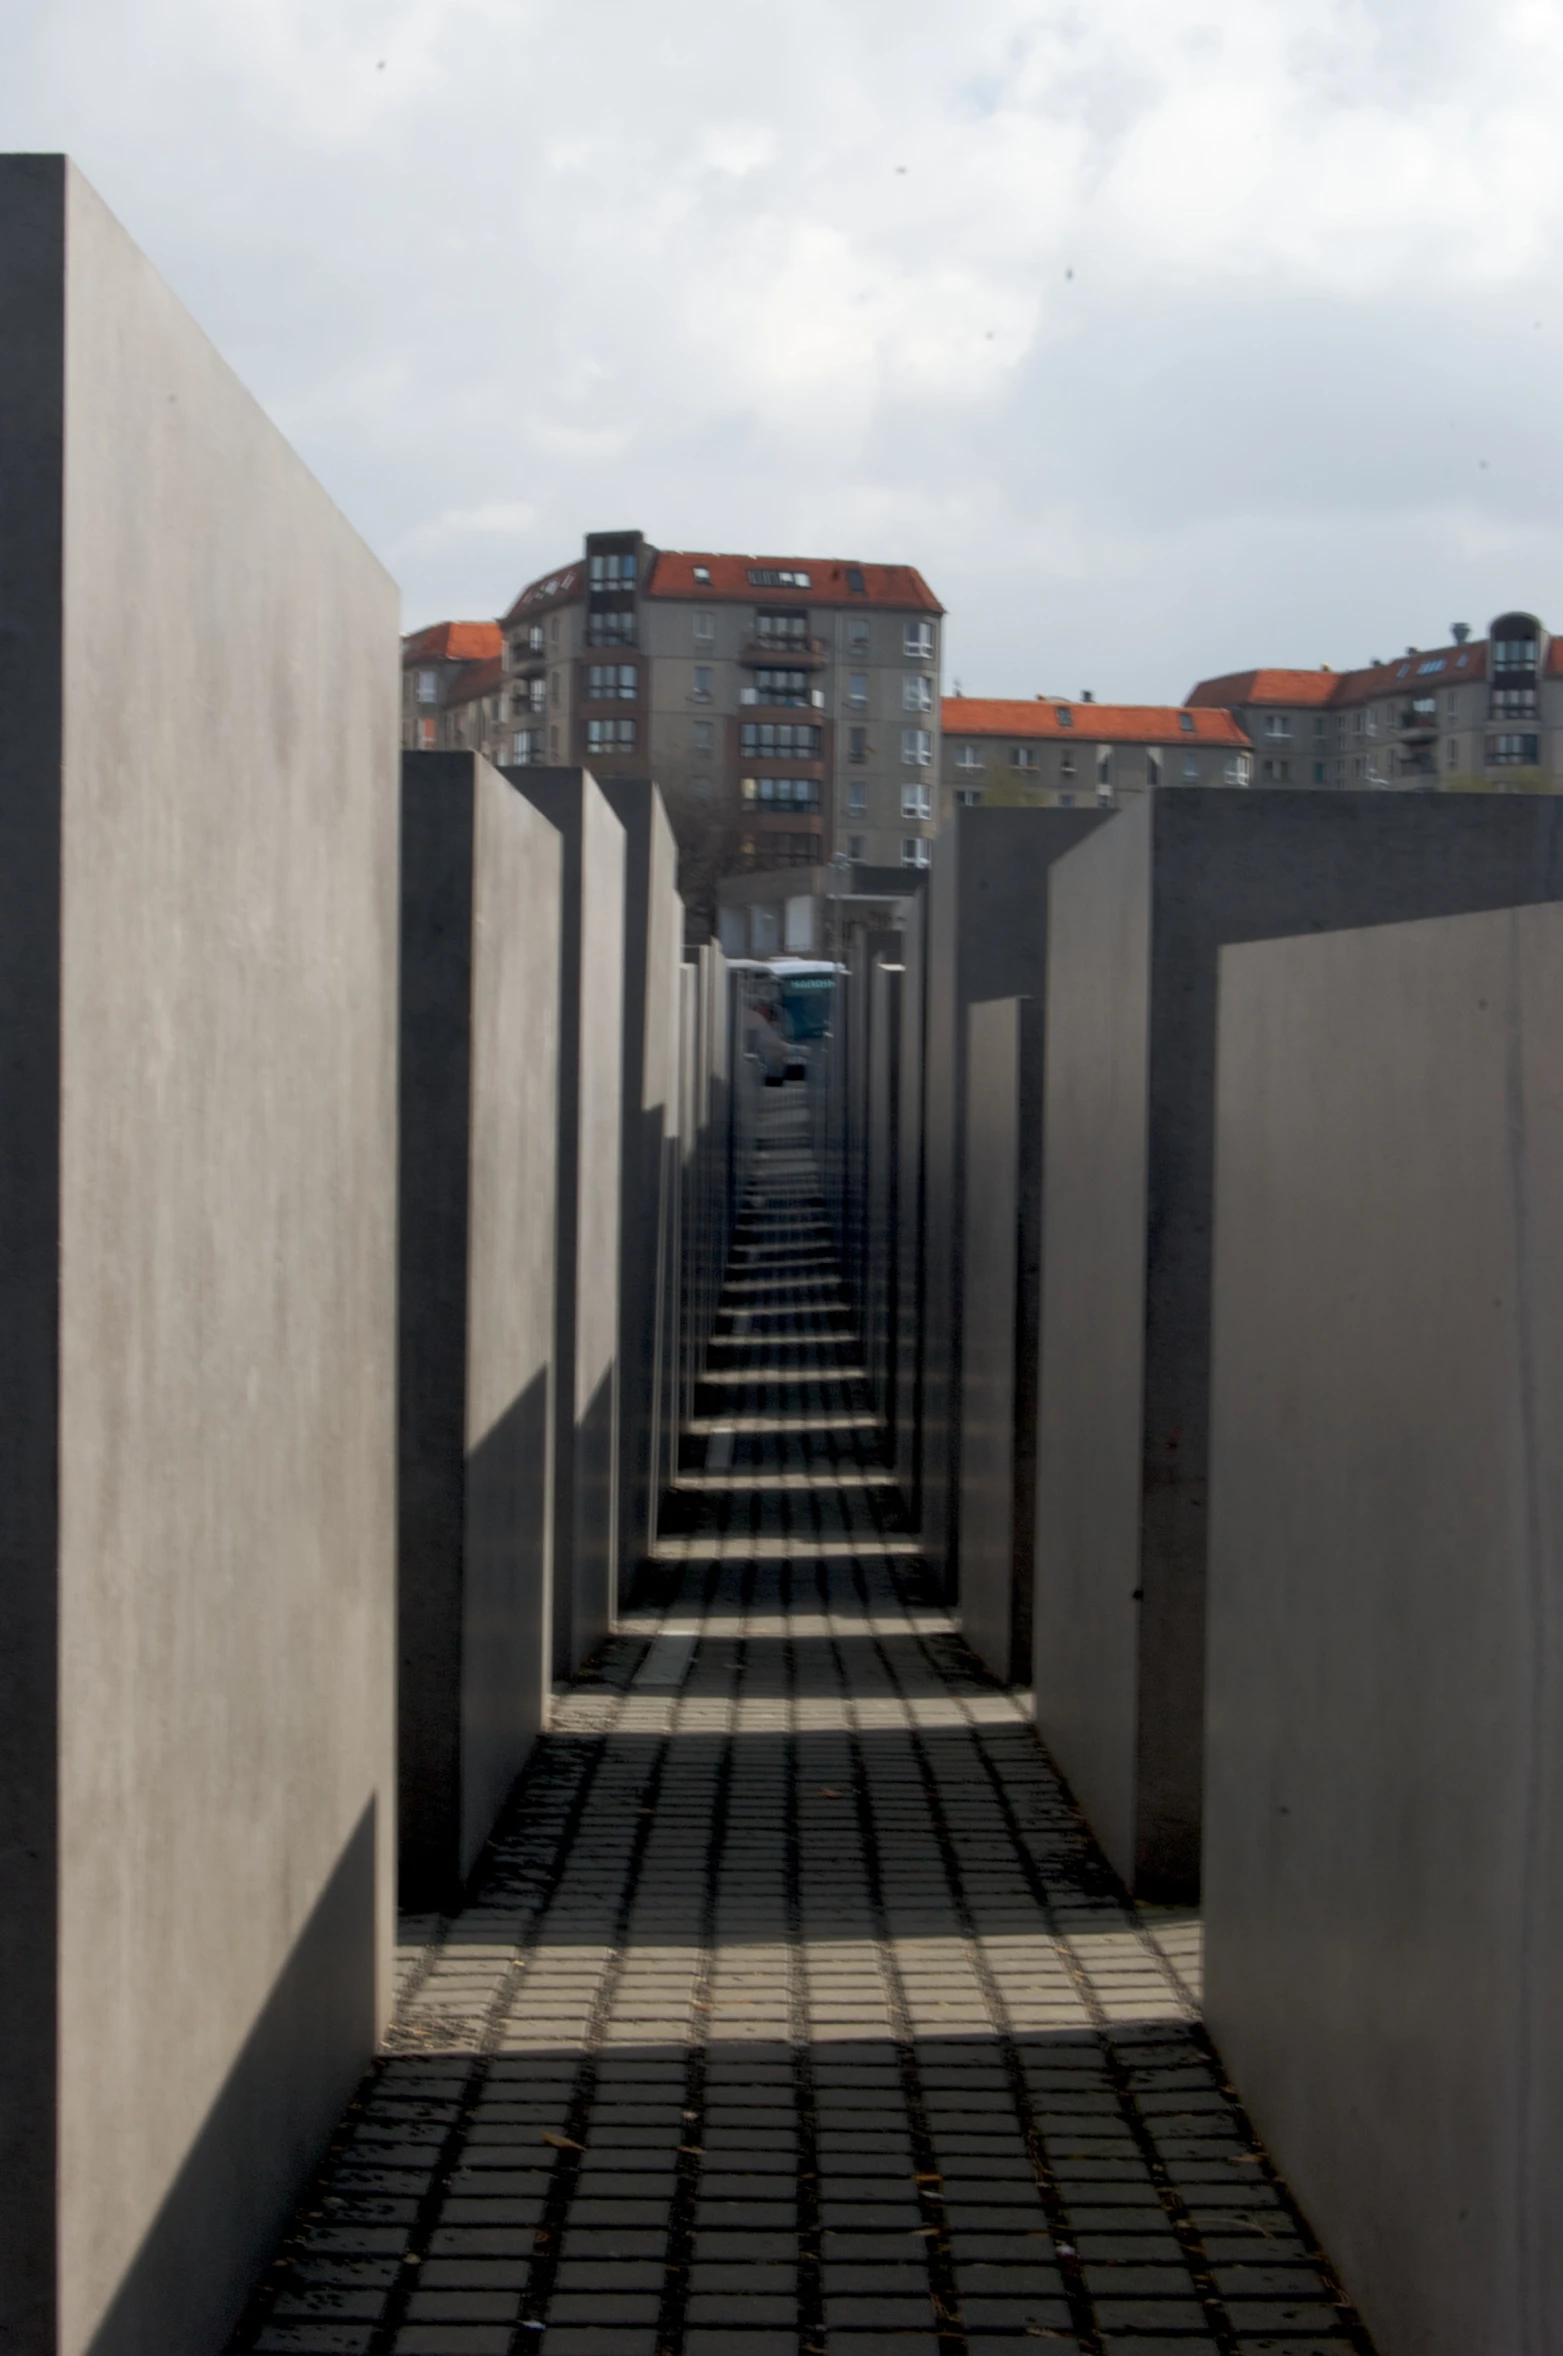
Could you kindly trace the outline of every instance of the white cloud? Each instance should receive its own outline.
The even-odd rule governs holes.
[[[969,690],[1088,684],[1117,695],[1176,693],[1196,674],[1259,658],[1344,661],[1518,600],[1563,617],[1550,420],[1563,324],[1550,298],[1563,254],[1563,18],[1538,0],[1156,0],[852,0],[698,0],[227,0],[16,0],[0,21],[0,142],[68,146],[405,582],[410,619],[495,609],[598,525],[634,522],[667,544],[851,553],[919,562],[951,608],[954,663]]]

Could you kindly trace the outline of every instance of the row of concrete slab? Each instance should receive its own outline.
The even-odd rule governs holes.
[[[79,177],[52,157],[0,160],[0,1215],[0,2345],[26,2356],[151,2356],[219,2350],[371,2054],[389,2006],[396,1897],[433,1909],[457,1896],[545,1718],[552,1679],[577,1667],[610,1626],[618,1578],[644,1553],[717,1300],[736,1173],[729,1115],[727,981],[718,951],[686,963],[671,836],[652,787],[600,789],[579,770],[500,775],[472,756],[399,752],[397,590]]]
[[[947,1560],[968,1636],[1002,1679],[1034,1684],[1037,1724],[1125,1884],[1144,1903],[1203,1902],[1210,2026],[1241,2094],[1387,2356],[1530,2356],[1563,2344],[1563,1978],[1563,933],[1563,802],[1542,798],[1168,791],[1122,813],[966,811],[936,846],[927,897],[904,933],[859,939],[813,1112],[832,1216],[856,1280],[868,1365],[929,1555]]]

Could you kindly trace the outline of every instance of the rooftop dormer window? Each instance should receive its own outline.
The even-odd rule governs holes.
[[[1195,723],[1193,713],[1184,710],[1179,716],[1179,724],[1182,732],[1190,734],[1195,733]]]

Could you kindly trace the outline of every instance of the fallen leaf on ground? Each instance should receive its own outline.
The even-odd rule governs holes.
[[[585,2148],[583,2144],[553,2131],[543,2130],[540,2136],[541,2143],[559,2150],[580,2152]]]

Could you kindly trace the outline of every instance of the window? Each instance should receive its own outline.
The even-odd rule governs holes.
[[[1378,716],[1376,708],[1370,707],[1365,714],[1365,729],[1367,736],[1372,737],[1377,734]]]
[[[907,711],[931,712],[933,703],[932,681],[924,674],[909,674],[903,678],[903,709]]]
[[[976,745],[966,744],[958,748],[955,765],[958,770],[965,772],[980,772],[985,766],[981,750]]]
[[[1492,650],[1493,669],[1534,669],[1537,665],[1539,653],[1539,642],[1533,638],[1494,639]]]
[[[747,572],[750,585],[758,587],[782,587],[808,590],[811,586],[811,575],[804,570],[753,567]]]
[[[693,618],[693,634],[696,642],[711,642],[714,638],[714,615],[708,611],[697,611]]]
[[[1184,784],[1197,784],[1199,780],[1199,765],[1198,756],[1190,751],[1183,756],[1182,767],[1182,780]]]
[[[867,760],[867,732],[864,726],[851,726],[848,731],[848,753],[849,763],[860,764]]]
[[[866,813],[867,799],[867,790],[865,781],[858,779],[849,780],[848,793],[848,804],[849,814],[860,816]]]
[[[634,645],[636,641],[635,614],[633,608],[619,611],[595,612],[589,615],[587,627],[587,643],[593,646]]]
[[[1504,733],[1488,738],[1487,759],[1489,765],[1535,765],[1538,761],[1539,739],[1537,735]]]
[[[1181,732],[1192,735],[1195,731],[1195,721],[1193,713],[1185,710],[1179,713],[1179,724]]]
[[[1418,676],[1424,676],[1442,672],[1445,668],[1445,658],[1437,657],[1421,661],[1418,666]]]
[[[1224,773],[1225,782],[1228,787],[1247,787],[1250,782],[1250,756],[1239,753],[1227,756]]]
[[[756,635],[762,644],[784,647],[806,647],[808,639],[808,616],[803,611],[759,611],[756,616]]]
[[[699,583],[709,584],[711,577],[709,566],[697,563],[693,568],[693,579]],[[700,622],[702,617],[696,616],[696,632],[700,634]]]
[[[633,552],[601,552],[591,555],[589,562],[589,583],[592,591],[610,591],[634,586],[637,575],[636,557]]]
[[[556,708],[562,706],[565,700],[564,687],[564,676],[562,670],[556,669],[549,674],[549,702]]]
[[[863,569],[856,566],[847,566],[846,571],[846,583],[849,593],[855,595],[862,595],[866,593]]]
[[[632,719],[589,719],[586,724],[587,750],[594,753],[612,753],[632,749],[636,741],[636,722]]]
[[[866,709],[868,701],[868,688],[867,673],[860,671],[849,672],[848,683],[848,705],[854,709]]]
[[[848,645],[853,651],[865,650],[869,642],[869,626],[866,616],[852,616],[848,623]]]
[[[1055,717],[1060,728],[1072,728],[1073,722],[1072,710],[1066,706],[1057,706],[1055,710]]]
[[[1113,784],[1111,747],[1099,746],[1096,750],[1096,782],[1099,795],[1111,793]]]
[[[1537,696],[1535,688],[1512,688],[1498,687],[1493,689],[1491,697],[1491,715],[1494,719],[1535,718],[1537,710]]]
[[[742,779],[741,791],[744,799],[764,807],[777,806],[789,809],[813,809],[819,806],[820,787],[817,780],[806,778],[768,777]]]
[[[1010,765],[1017,770],[1034,770],[1037,766],[1037,750],[1031,745],[1013,745],[1010,752]]]
[[[701,775],[694,777],[691,781],[691,788],[696,797],[703,799],[710,799],[712,794],[712,782],[709,776]]]
[[[696,754],[708,755],[712,749],[713,723],[704,719],[693,721],[691,732],[692,748]]]
[[[1159,748],[1148,747],[1146,751],[1146,782],[1148,789],[1160,786],[1162,773],[1161,754]]]
[[[1266,758],[1263,763],[1262,776],[1267,783],[1281,784],[1289,782],[1291,775],[1291,764],[1288,758]]]
[[[961,807],[972,808],[980,805],[983,799],[981,789],[966,787],[957,789],[954,796],[956,804]]]
[[[438,699],[438,673],[431,669],[422,669],[417,674],[416,697],[419,704],[428,705],[436,703]]]
[[[1072,782],[1076,776],[1076,764],[1074,751],[1072,747],[1062,751],[1060,762],[1060,775],[1063,780]]]
[[[932,736],[929,730],[921,728],[906,728],[901,731],[902,762],[909,765],[924,765],[932,760]]]
[[[551,723],[548,732],[549,757],[551,762],[557,763],[559,758],[560,742],[560,730],[557,723]]]
[[[1285,739],[1291,736],[1291,722],[1290,715],[1285,713],[1267,713],[1264,717],[1263,734],[1270,739]]]
[[[557,613],[550,617],[548,624],[548,644],[551,649],[557,649],[560,641],[560,618]]]
[[[536,765],[541,762],[543,745],[542,732],[528,729],[515,732],[512,744],[512,763],[516,766]]]
[[[692,698],[700,702],[709,702],[712,697],[712,668],[708,665],[697,664],[693,667],[692,680]]]
[[[437,739],[437,724],[433,718],[420,718],[418,725],[418,739],[419,749],[426,750],[434,749]]]
[[[901,814],[904,819],[928,819],[932,816],[931,803],[931,788],[926,783],[903,785],[901,792]]]
[[[762,704],[806,705],[809,700],[807,673],[799,668],[761,667],[755,671],[755,700]]]
[[[906,621],[903,633],[903,652],[908,659],[929,659],[933,652],[933,624],[930,620]]]
[[[534,713],[543,712],[546,700],[546,680],[541,674],[527,683],[527,693],[529,708]]]
[[[745,753],[776,757],[791,756],[810,759],[819,758],[821,733],[817,726],[807,723],[779,722],[744,722],[741,731],[741,746]]]
[[[1451,769],[1457,768],[1459,764],[1459,744],[1457,739],[1451,737],[1446,744],[1446,765]]]
[[[904,867],[925,868],[929,865],[929,841],[925,836],[902,837],[901,852],[901,862]]]
[[[864,837],[860,834],[848,835],[847,842],[847,856],[854,862],[862,862],[864,855]]]
[[[530,626],[528,634],[529,651],[534,654],[542,654],[544,647],[544,631],[541,623],[536,623]]]
[[[634,700],[637,690],[637,671],[635,665],[605,664],[588,665],[586,693],[589,700]]]
[[[1056,806],[1066,808],[1075,807],[1076,797],[1073,792],[1060,792],[1056,798]]]

